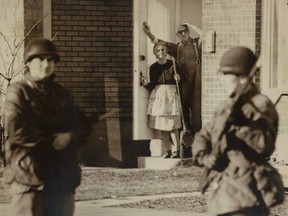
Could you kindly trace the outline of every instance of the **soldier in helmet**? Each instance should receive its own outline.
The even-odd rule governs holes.
[[[210,186],[210,191],[207,203],[209,212],[213,215],[224,216],[236,215],[239,216],[260,216],[269,215],[269,207],[277,204],[283,201],[284,189],[282,181],[278,172],[267,162],[267,158],[272,154],[275,148],[275,143],[278,127],[278,115],[274,106],[270,100],[265,96],[261,94],[254,84],[250,80],[250,71],[255,70],[256,57],[252,51],[245,47],[234,47],[226,52],[223,56],[220,62],[220,70],[222,81],[229,96],[229,98],[216,109],[212,122],[203,127],[196,135],[192,148],[193,157],[196,163],[205,167],[207,171],[203,177],[202,193]]]
[[[27,67],[24,80],[18,82],[11,85],[7,91],[5,107],[5,126],[8,136],[5,147],[7,165],[5,168],[5,180],[11,184],[12,198],[12,206],[11,211],[12,215],[17,215],[26,216],[35,215],[40,216],[73,215],[74,207],[74,193],[76,188],[80,183],[80,168],[76,159],[76,154],[77,146],[84,143],[91,127],[90,122],[87,121],[74,102],[72,95],[68,90],[56,82],[54,71],[55,65],[59,60],[59,56],[54,43],[49,40],[41,38],[31,40],[27,45],[25,52],[25,63]]]

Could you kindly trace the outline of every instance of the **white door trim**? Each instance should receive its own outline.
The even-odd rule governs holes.
[[[52,8],[52,4],[51,0],[43,0],[43,16],[46,16],[43,21],[43,37],[49,39],[53,38],[52,37]]]

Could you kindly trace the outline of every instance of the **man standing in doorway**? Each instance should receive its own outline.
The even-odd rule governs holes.
[[[182,42],[176,43],[167,42],[157,38],[151,33],[150,28],[146,22],[143,22],[144,31],[154,44],[160,41],[165,43],[168,49],[168,54],[174,57],[180,66],[181,69],[184,76],[180,81],[182,105],[184,122],[185,122],[184,129],[191,134],[195,133],[201,129],[201,41],[201,37],[202,31],[195,26],[187,23],[182,23],[177,27],[176,34]],[[194,38],[191,37],[189,28],[190,28],[199,34],[200,37]]]

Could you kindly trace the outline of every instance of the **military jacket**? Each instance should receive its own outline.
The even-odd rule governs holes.
[[[216,110],[212,122],[196,134],[192,149],[193,156],[195,160],[199,165],[203,165],[203,158],[207,155],[214,154],[217,159],[215,165],[210,173],[211,174],[204,179],[210,187],[211,191],[208,201],[208,210],[213,214],[222,214],[256,206],[261,206],[266,208],[283,201],[283,184],[279,172],[267,163],[267,158],[272,154],[275,149],[275,144],[278,127],[278,115],[274,106],[270,100],[265,96],[259,93],[255,86],[250,86],[249,90],[235,109],[229,118],[226,116],[232,111],[226,108],[230,106],[230,101],[221,104]],[[243,114],[243,108],[248,104],[253,106],[248,116]],[[228,119],[229,119],[229,128],[226,127]]]
[[[5,153],[7,164],[5,168],[5,173],[7,182],[14,182],[19,185],[18,192],[22,192],[31,188],[38,188],[42,186],[49,187],[54,190],[61,191],[73,191],[80,183],[80,169],[77,160],[77,146],[85,143],[85,137],[87,137],[91,128],[89,124],[85,122],[84,116],[74,102],[71,93],[64,87],[54,81],[53,75],[46,80],[36,82],[28,78],[10,86],[7,93],[5,105],[5,130],[8,136],[5,145]],[[73,137],[71,141],[65,149],[61,151],[56,151],[52,146],[55,133],[71,132]]]

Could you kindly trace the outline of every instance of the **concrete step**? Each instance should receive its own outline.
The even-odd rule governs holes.
[[[181,159],[179,158],[173,159],[167,158],[169,159],[164,159],[160,157],[138,157],[138,168],[143,168],[147,169],[160,170],[170,169],[175,167],[178,166],[181,161]]]

